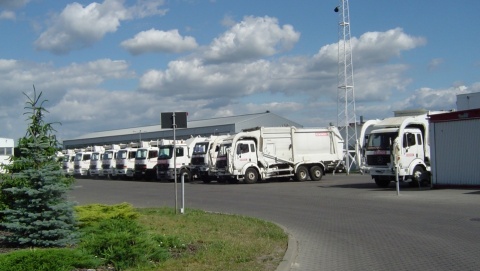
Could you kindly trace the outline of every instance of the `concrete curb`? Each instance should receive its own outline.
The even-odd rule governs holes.
[[[277,268],[276,271],[289,271],[293,266],[298,255],[298,243],[294,236],[288,232],[286,228],[281,225],[276,224],[280,227],[288,234],[288,242],[287,249],[286,251],[283,259]]]

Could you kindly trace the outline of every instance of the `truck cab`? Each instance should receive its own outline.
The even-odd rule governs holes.
[[[158,149],[159,141],[151,141],[149,142],[142,142],[142,146],[137,150],[135,158],[135,178],[140,179],[144,178],[145,180],[149,180],[156,179],[157,163],[159,148]]]
[[[133,178],[134,174],[135,162],[136,153],[139,145],[138,143],[132,143],[128,144],[120,144],[121,148],[117,153],[116,164],[116,173],[118,177],[123,178]]]
[[[93,149],[92,155],[90,161],[90,165],[89,169],[90,171],[90,175],[95,178],[98,177],[103,177],[102,162],[105,149],[101,146],[94,146]]]
[[[92,154],[91,148],[89,147],[90,148],[83,149],[76,152],[74,160],[74,176],[79,177],[86,177],[90,176],[89,165],[90,167],[90,161]]]
[[[159,148],[159,155],[157,161],[157,180],[167,180],[174,181],[176,174],[180,179],[182,175],[185,175],[185,181],[189,181],[192,180],[191,165],[191,160],[195,144],[204,140],[204,138],[200,137],[193,137],[186,140],[177,140],[175,143],[175,157],[174,154],[174,147],[173,140],[171,144],[162,144]]]
[[[192,175],[196,178],[201,179],[205,183],[209,183],[212,178],[217,178],[214,172],[218,149],[219,145],[222,140],[228,136],[226,135],[222,135],[218,136],[211,136],[202,141],[196,143],[193,150],[191,161],[191,165]]]
[[[75,151],[72,149],[67,149],[69,150],[64,150],[62,151],[64,155],[63,158],[63,168],[62,166],[65,175],[68,176],[73,176],[74,174],[74,167]]]
[[[116,144],[111,144],[113,145],[109,145],[105,146],[105,152],[102,159],[102,171],[104,176],[109,179],[115,179],[117,178],[117,174],[115,168],[115,162],[117,157],[117,153],[120,148],[120,146]]]
[[[417,186],[421,183],[428,183],[429,179],[430,165],[430,148],[428,142],[428,124],[427,115],[417,115],[415,116],[404,116],[388,118],[383,120],[376,120],[364,125],[360,139],[368,128],[370,130],[364,142],[360,142],[360,149],[363,160],[361,165],[362,171],[370,173],[377,186],[382,187],[387,187],[391,181],[395,181],[398,174],[398,180],[406,182],[413,186]]]

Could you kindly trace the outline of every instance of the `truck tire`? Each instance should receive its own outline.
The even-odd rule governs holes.
[[[320,181],[322,179],[323,173],[323,169],[319,166],[312,166],[310,169],[310,179],[313,181]]]
[[[258,174],[255,168],[248,168],[245,172],[244,178],[244,182],[248,184],[252,184],[257,182],[258,178]]]
[[[375,177],[374,180],[377,186],[383,188],[385,188],[389,186],[390,182],[390,180],[381,179],[377,177]]]
[[[426,178],[425,177],[425,170],[420,166],[415,166],[414,171],[413,169],[412,175],[411,182],[409,183],[411,187],[417,187],[421,184],[425,182]]]
[[[309,175],[308,170],[306,166],[299,166],[297,169],[296,173],[295,171],[295,180],[301,182],[305,181],[307,180]]]

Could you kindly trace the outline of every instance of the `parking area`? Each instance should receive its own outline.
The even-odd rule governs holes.
[[[392,182],[390,188],[377,188],[368,175],[326,175],[320,182],[282,182],[247,184],[189,183],[185,184],[185,203],[187,208],[252,216],[275,222],[287,229],[296,245],[294,251],[289,251],[289,261],[283,270],[472,270],[478,270],[480,245],[480,190],[470,189],[438,189],[414,188],[402,184],[399,197]],[[69,196],[80,204],[97,203],[111,204],[129,202],[138,207],[175,206],[175,192],[174,183],[79,179]],[[179,184],[176,195],[181,196]]]

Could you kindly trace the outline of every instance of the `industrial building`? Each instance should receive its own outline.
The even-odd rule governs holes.
[[[185,139],[194,136],[204,136],[217,135],[234,134],[240,132],[244,129],[265,126],[263,127],[286,126],[304,127],[302,125],[282,117],[269,111],[261,113],[249,114],[235,116],[214,118],[201,120],[195,120],[187,121],[187,128],[181,128],[175,129],[175,139]],[[90,146],[114,144],[165,139],[173,139],[173,128],[164,129],[161,125],[150,125],[152,126],[136,127],[122,129],[89,133],[73,139],[68,139],[63,141],[63,145],[64,149],[69,149],[82,148]]]
[[[430,125],[432,169],[432,185],[436,187],[443,186],[480,186],[480,172],[478,151],[480,144],[480,140],[478,136],[480,129],[480,109],[469,109],[430,116]]]

